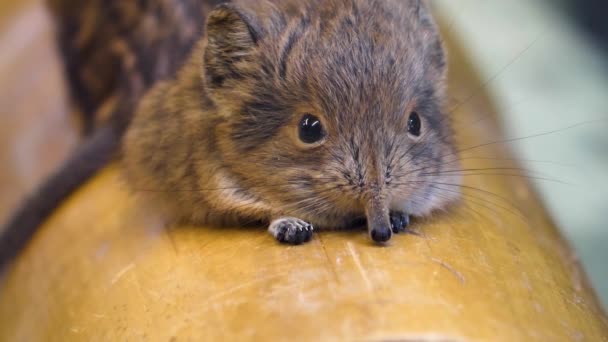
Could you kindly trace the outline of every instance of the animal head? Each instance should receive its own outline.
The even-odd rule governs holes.
[[[418,1],[384,0],[311,1],[245,1],[241,4],[222,5],[212,12],[208,21],[207,42],[203,63],[203,76],[212,100],[217,103],[223,121],[217,128],[222,158],[242,183],[264,198],[283,214],[303,218],[319,225],[341,225],[349,218],[366,215],[370,223],[387,224],[390,209],[414,215],[424,215],[454,199],[454,194],[439,190],[437,184],[455,184],[459,181],[444,171],[454,168],[455,153],[448,119],[443,107],[446,64],[440,37],[427,7]]]

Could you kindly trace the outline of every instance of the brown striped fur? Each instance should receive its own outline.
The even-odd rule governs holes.
[[[158,81],[172,77],[182,65],[203,33],[205,20],[209,12],[221,0],[88,0],[48,0],[48,7],[56,18],[58,42],[65,61],[66,71],[75,105],[82,115],[85,123],[85,132],[89,133],[112,117],[121,116],[120,120],[128,121],[136,105],[145,92]]]

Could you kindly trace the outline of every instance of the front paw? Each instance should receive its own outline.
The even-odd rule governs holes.
[[[407,226],[408,228],[409,224],[409,215],[407,215],[401,212],[391,212],[390,215],[390,219],[392,230],[395,234],[403,233],[408,232]]]
[[[298,245],[311,240],[314,229],[312,225],[302,220],[295,218],[280,218],[272,221],[268,229],[269,231],[279,242],[289,244]]]

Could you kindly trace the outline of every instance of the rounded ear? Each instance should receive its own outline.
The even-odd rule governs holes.
[[[215,88],[221,87],[227,79],[236,78],[242,78],[242,71],[239,67],[239,63],[248,57],[260,38],[261,31],[254,21],[253,18],[233,4],[223,4],[215,8],[209,15],[207,22],[207,35],[208,41],[204,57],[204,64],[208,85]]]
[[[432,7],[424,0],[416,0],[415,8],[417,19],[424,29],[428,31],[430,38],[427,38],[428,42],[428,59],[436,75],[440,78],[445,78],[447,71],[447,53],[445,49],[439,28],[432,15]]]
[[[430,57],[431,59],[431,63],[437,68],[440,78],[444,79],[447,75],[447,53],[444,45],[439,35],[436,40],[432,45],[431,53]]]

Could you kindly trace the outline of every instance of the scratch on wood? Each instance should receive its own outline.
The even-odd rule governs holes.
[[[326,257],[328,265],[331,270],[335,280],[338,284],[340,281],[337,273],[334,266],[335,266],[333,261],[330,258],[321,235],[317,235],[320,244]]]
[[[466,280],[463,274],[456,270],[455,268],[441,260],[435,258],[431,258],[430,260],[438,264],[449,271],[450,272],[463,284],[467,281]]]
[[[573,287],[576,292],[581,292],[583,288],[583,277],[584,277],[581,273],[582,265],[581,267],[580,261],[577,254],[567,246],[562,249],[566,251],[565,259],[567,260],[567,265],[571,272],[571,276]]]
[[[350,253],[367,287],[369,291],[373,291],[373,286],[369,278],[365,269],[362,265],[360,259],[353,246],[351,242],[347,242],[347,246]]]
[[[146,290],[146,293],[150,296],[156,301],[160,301],[168,305],[176,306],[176,302],[169,299],[155,291],[150,290]]]
[[[167,226],[165,224],[164,229],[164,230],[168,238],[173,250],[177,256],[179,253],[175,241],[171,232],[171,229]]]
[[[133,262],[122,269],[113,277],[111,281],[111,285],[113,285],[117,282],[130,270],[135,266]]]
[[[268,281],[277,278],[283,277],[283,274],[277,274],[271,275],[266,277],[255,279],[229,288],[225,290],[219,292],[211,296],[207,299],[206,304],[211,304],[216,300],[238,291],[244,288],[246,288],[261,282]]]

